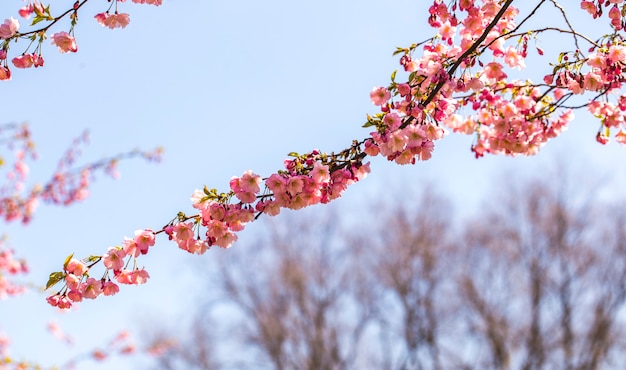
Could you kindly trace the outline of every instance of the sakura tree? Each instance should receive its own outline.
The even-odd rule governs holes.
[[[83,299],[116,294],[119,284],[143,284],[149,277],[148,271],[138,267],[137,259],[149,252],[159,234],[164,234],[180,248],[190,253],[202,254],[212,246],[228,248],[237,240],[237,233],[264,214],[275,217],[284,209],[296,210],[316,204],[324,204],[340,197],[349,186],[364,178],[370,170],[368,157],[382,156],[398,164],[414,164],[431,158],[435,143],[451,131],[475,136],[472,152],[478,158],[488,154],[515,156],[536,154],[547,141],[558,136],[574,118],[574,110],[586,110],[599,119],[598,142],[605,145],[613,136],[618,143],[626,143],[624,120],[626,97],[622,92],[626,51],[623,33],[625,6],[621,0],[583,1],[578,4],[559,3],[555,0],[523,1],[443,1],[435,0],[425,16],[433,32],[433,36],[396,50],[401,68],[393,72],[389,84],[373,88],[369,97],[379,111],[368,116],[364,125],[371,132],[336,152],[325,153],[315,149],[302,154],[292,151],[281,170],[262,176],[250,171],[231,179],[227,192],[205,186],[191,195],[194,214],[180,212],[162,227],[138,230],[120,245],[82,259],[68,256],[61,271],[51,273],[47,288],[63,282],[64,286],[47,298],[50,305],[66,308]],[[47,38],[63,53],[77,52],[78,17],[88,0],[75,2],[71,8],[58,12],[37,1],[31,2],[19,11],[22,18],[33,17],[31,29],[22,31],[20,20],[8,18],[0,28],[2,43],[2,78],[11,79],[11,68],[42,67]],[[131,22],[123,0],[112,0],[93,17],[105,28],[124,28]],[[569,15],[582,9],[588,13],[588,21],[596,26],[592,31],[583,33],[583,25],[576,24]],[[542,15],[550,8],[560,15],[558,27],[542,23]],[[525,64],[530,61],[544,66],[536,76],[524,75]],[[559,51],[546,53],[539,42],[558,40]],[[102,263],[104,273],[96,273],[92,268]],[[132,1],[160,5],[160,1]],[[69,19],[69,25],[62,29],[63,19]]]

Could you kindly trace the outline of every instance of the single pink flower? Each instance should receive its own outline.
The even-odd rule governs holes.
[[[60,32],[56,33],[51,36],[52,44],[56,45],[61,53],[75,52],[78,50],[75,38],[65,31]]]
[[[67,309],[71,308],[72,305],[72,301],[66,296],[60,296],[58,300],[58,304],[57,307],[61,309]]]
[[[15,35],[20,25],[18,20],[17,20],[12,17],[8,19],[3,20],[5,21],[0,25],[0,39],[8,39]]]
[[[371,100],[374,105],[381,106],[385,104],[391,97],[391,95],[387,88],[381,87],[375,87],[370,94],[370,96]]]
[[[16,57],[15,57],[11,60],[15,67],[20,68],[29,68],[33,66],[34,62],[33,58],[33,54],[23,54],[23,55]]]
[[[581,9],[585,10],[590,14],[595,17],[597,14],[597,9],[595,3],[592,1],[581,1]]]
[[[601,144],[604,145],[608,144],[610,140],[609,137],[600,132],[598,132],[596,136],[596,141]]]
[[[146,283],[149,277],[150,277],[148,272],[144,269],[140,269],[142,270],[134,270],[131,274],[131,278],[132,284],[138,285]]]
[[[149,246],[154,246],[155,242],[155,235],[153,231],[149,229],[144,230],[135,230],[135,236],[134,240],[136,244],[138,249],[140,250],[142,254],[147,254]]]
[[[238,239],[236,234],[235,234],[231,232],[228,232],[219,237],[217,239],[216,237],[215,245],[216,245],[222,248],[228,248]]]
[[[79,290],[71,289],[70,290],[67,294],[68,299],[69,299],[74,302],[80,302],[83,300],[83,296]]]
[[[102,285],[101,281],[93,278],[88,278],[85,283],[81,283],[81,287],[82,297],[90,299],[94,299],[102,293]]]
[[[123,270],[121,271],[115,275],[116,280],[121,284],[133,284],[132,281],[132,272],[128,270]]]
[[[286,188],[289,193],[293,196],[300,192],[302,192],[304,185],[304,179],[300,176],[294,176],[290,178],[289,178],[287,182],[287,186]]]
[[[277,174],[273,174],[265,181],[266,185],[275,195],[278,194],[286,192],[286,188],[287,180],[283,175]]]
[[[94,350],[92,353],[93,358],[98,361],[102,361],[106,359],[108,356],[106,353],[101,350]]]
[[[103,257],[103,263],[106,268],[113,270],[121,270],[124,265],[124,259],[127,254],[122,248],[116,247],[112,247],[108,249],[108,251]]]
[[[111,281],[106,281],[102,286],[102,291],[103,295],[107,296],[111,296],[114,295],[119,292],[119,286]]]
[[[78,276],[74,274],[70,273],[66,274],[65,279],[64,279],[66,284],[69,289],[78,289],[79,286],[82,279],[82,276]]]
[[[59,294],[54,294],[56,295],[52,295],[46,298],[46,300],[51,306],[56,307],[58,306],[60,298]]]
[[[30,15],[33,13],[34,9],[33,4],[29,4],[29,5],[23,7],[19,9],[19,12],[20,16],[26,19],[30,18]]]
[[[88,270],[88,269],[84,262],[81,261],[74,258],[70,259],[70,260],[65,267],[65,271],[68,273],[73,274],[77,276],[83,276]]]
[[[259,186],[262,181],[261,177],[255,174],[250,170],[246,170],[240,179],[240,186],[242,191],[256,193],[260,192],[260,186]]]
[[[139,249],[137,244],[135,240],[127,237],[126,236],[122,244],[122,247],[126,254],[130,255],[134,257],[138,257],[142,253],[141,249]]]
[[[277,202],[273,201],[266,201],[263,208],[263,213],[268,215],[271,216],[275,216],[279,214],[280,212],[280,206]]]
[[[0,80],[10,80],[11,78],[11,72],[8,68],[1,66],[0,67]]]
[[[486,77],[492,79],[500,80],[508,78],[507,77],[507,76],[502,70],[502,65],[498,63],[495,62],[491,62],[486,65],[484,69]]]

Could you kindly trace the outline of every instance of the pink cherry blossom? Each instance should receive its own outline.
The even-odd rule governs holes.
[[[0,80],[10,80],[11,78],[11,72],[8,68],[1,66],[0,67]]]
[[[60,32],[56,33],[51,36],[52,44],[56,45],[61,53],[76,52],[78,50],[75,38],[65,31]]]
[[[46,300],[51,306],[56,307],[58,306],[60,298],[60,295],[56,294],[47,297]]]
[[[146,283],[148,279],[150,276],[148,272],[144,269],[135,269],[131,274],[131,280],[133,284],[138,285]]]
[[[386,88],[382,87],[375,87],[370,94],[370,96],[371,100],[374,105],[381,106],[385,104],[391,97],[391,93]]]
[[[81,290],[83,298],[91,299],[95,299],[98,295],[102,294],[102,285],[101,281],[93,278],[88,278],[85,282],[81,284]]]
[[[65,280],[64,278],[67,287],[71,289],[78,289],[81,281],[82,279],[82,275],[79,276],[72,273],[68,273],[67,275],[66,273]]]
[[[119,286],[111,281],[108,281],[102,284],[102,291],[103,295],[108,296],[114,295],[119,292]]]
[[[0,25],[0,39],[8,39],[15,35],[20,25],[18,20],[17,20],[12,17],[8,19],[3,20],[5,21]]]
[[[12,62],[16,68],[29,68],[33,66],[34,64],[33,54],[23,54],[23,55],[12,58]]]
[[[77,276],[81,276],[85,274],[88,270],[88,268],[84,262],[79,260],[75,258],[71,258],[66,267],[65,266],[65,271],[68,273],[73,274]]]
[[[81,302],[83,299],[83,295],[80,291],[76,289],[70,288],[66,295],[68,299],[72,301],[73,302]]]
[[[118,28],[125,28],[129,24],[130,20],[129,14],[125,13],[119,13],[111,14],[107,12],[103,13],[98,13],[94,18],[103,26],[107,27],[111,29]]]
[[[507,74],[502,71],[502,65],[498,63],[494,62],[491,62],[486,65],[484,70],[487,78],[498,80],[505,79],[507,78]]]
[[[147,254],[150,247],[155,245],[155,235],[153,231],[149,229],[144,230],[136,230],[134,240],[138,248],[142,254]]]
[[[124,265],[124,259],[127,255],[126,251],[122,248],[118,247],[112,247],[108,249],[108,251],[103,257],[103,263],[106,268],[113,270],[121,270]]]
[[[66,296],[59,296],[58,301],[57,307],[61,309],[67,309],[71,308],[72,305],[72,301]]]

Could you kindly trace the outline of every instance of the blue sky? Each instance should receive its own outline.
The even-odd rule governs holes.
[[[89,200],[69,208],[41,207],[29,227],[11,224],[2,226],[20,256],[27,258],[33,270],[27,281],[44,285],[49,273],[59,269],[65,256],[73,252],[78,255],[101,254],[140,228],[160,228],[180,211],[190,211],[189,195],[204,184],[226,190],[230,178],[248,169],[265,176],[282,167],[282,161],[290,151],[306,152],[316,147],[324,151],[340,150],[352,141],[366,136],[365,114],[376,112],[368,97],[373,86],[388,84],[390,73],[399,66],[392,54],[396,46],[405,46],[433,35],[426,25],[427,2],[402,0],[345,2],[323,0],[306,3],[287,1],[189,1],[165,0],[161,7],[123,3],[119,11],[131,13],[131,24],[124,30],[103,29],[91,17],[107,8],[106,0],[93,0],[82,8],[76,34],[79,50],[75,55],[59,54],[53,46],[44,48],[45,68],[13,72],[13,80],[0,86],[0,97],[3,103],[2,122],[29,122],[41,158],[30,166],[34,181],[44,181],[73,137],[88,129],[92,139],[83,156],[85,162],[134,148],[165,147],[164,163],[157,165],[134,161],[120,164],[121,178],[116,182],[103,177],[94,184]],[[198,291],[194,271],[215,253],[236,253],[236,247],[227,251],[213,250],[201,257],[187,255],[162,237],[152,252],[141,260],[153,277],[145,287],[124,287],[118,296],[83,303],[76,312],[59,315],[44,303],[44,296],[34,292],[0,303],[0,329],[12,339],[12,356],[48,365],[61,364],[71,355],[100,345],[122,328],[139,329],[155,320],[168,321],[190,311]],[[349,218],[383,195],[395,199],[402,194],[387,194],[408,185],[419,189],[426,180],[449,192],[462,210],[477,204],[498,185],[499,173],[535,173],[546,170],[558,155],[574,169],[598,169],[610,174],[609,195],[620,196],[626,178],[620,162],[626,149],[613,144],[603,148],[593,140],[599,123],[579,113],[568,131],[534,158],[472,158],[470,137],[451,136],[437,144],[433,160],[404,168],[377,159],[367,180],[352,187],[336,205]],[[55,320],[80,341],[68,351],[44,331],[46,321]],[[22,2],[15,0],[0,3],[0,19],[15,16]],[[262,221],[249,226],[240,236],[242,243],[264,226]],[[70,6],[74,1],[54,1],[52,11]],[[133,365],[119,360],[115,368],[130,369]],[[78,368],[109,368],[89,362]]]

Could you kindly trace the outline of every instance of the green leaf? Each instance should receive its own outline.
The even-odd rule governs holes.
[[[375,124],[370,121],[367,122],[361,127],[365,128],[369,127],[374,126],[374,125]]]
[[[50,274],[49,279],[47,283],[45,288],[46,290],[55,285],[60,281],[64,279],[66,275],[65,273],[61,272],[54,272]]]
[[[299,157],[300,155],[296,152],[291,152],[287,155],[290,157]]]
[[[64,269],[68,267],[67,266],[69,262],[72,258],[74,255],[74,253],[71,254],[67,257],[66,258],[63,265]]]
[[[396,51],[394,51],[393,56],[397,55],[401,53],[405,53],[408,51],[405,48],[397,47]]]
[[[394,82],[395,82],[395,78],[397,73],[397,68],[396,71],[395,69],[391,75],[391,81]]]
[[[31,26],[33,26],[40,22],[45,20],[45,18],[43,17],[38,16],[34,18],[31,24]]]
[[[103,257],[99,256],[92,255],[87,258],[87,262],[94,262],[99,260]]]

